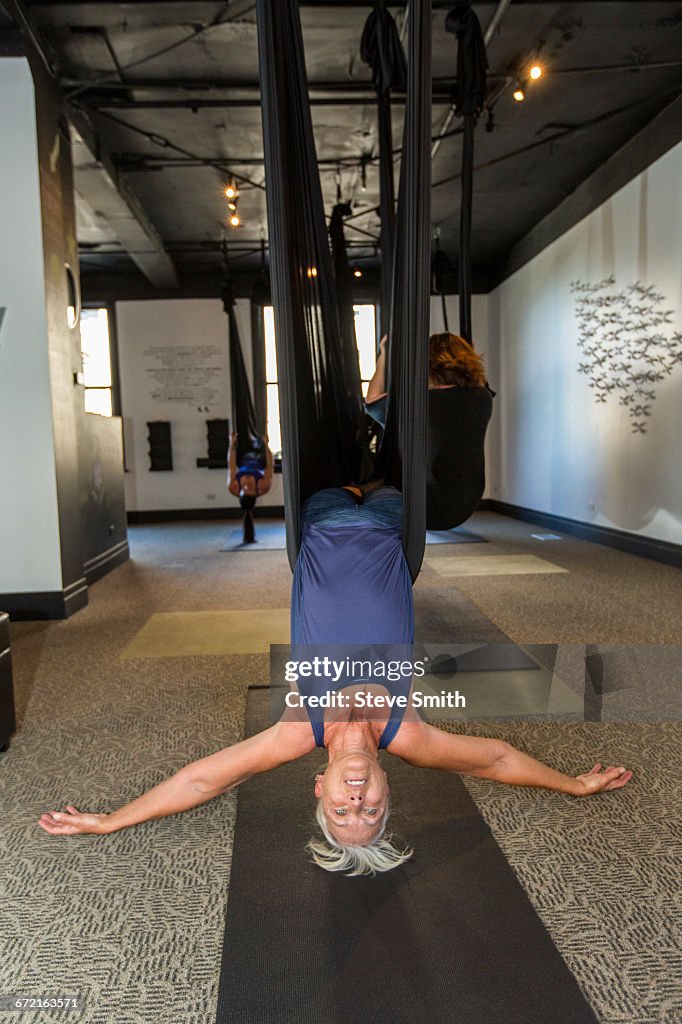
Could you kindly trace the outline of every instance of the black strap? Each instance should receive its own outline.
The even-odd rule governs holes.
[[[471,244],[474,132],[476,120],[485,102],[487,86],[486,82],[487,60],[484,40],[478,19],[471,7],[470,0],[462,0],[448,13],[445,23],[446,31],[454,33],[458,40],[457,59],[457,83],[455,103],[456,113],[463,117],[463,140],[461,182],[459,263],[459,309],[460,315],[459,334],[472,345],[471,306],[472,281],[471,276]]]
[[[400,181],[389,338],[387,422],[380,451],[380,467],[387,481],[403,491],[403,545],[413,581],[418,574],[424,555],[426,519],[426,444],[428,401],[428,352],[430,291],[431,109],[431,0],[412,0],[409,6],[409,39],[407,100]]]
[[[380,303],[381,335],[388,333],[390,321],[391,280],[393,265],[395,233],[395,203],[392,120],[390,94],[392,89],[405,90],[407,75],[406,59],[395,22],[390,12],[385,9],[383,2],[379,2],[366,21],[360,45],[360,54],[363,61],[372,69],[373,81],[377,94],[377,109],[379,153],[381,235],[380,239],[381,265],[382,270]]]

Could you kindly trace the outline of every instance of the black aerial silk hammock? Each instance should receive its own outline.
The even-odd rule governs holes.
[[[414,1],[407,8],[409,23],[406,108],[399,187],[390,307],[387,384],[388,393],[386,423],[379,454],[379,474],[402,491],[404,512],[403,545],[413,580],[419,569],[424,555],[426,524],[426,456],[428,400],[428,338],[430,314],[431,130],[431,3]]]
[[[257,417],[251,394],[235,311],[235,298],[226,257],[225,259],[225,277],[221,294],[224,309],[228,317],[233,428],[237,433],[237,465],[242,466],[248,455],[255,455],[262,459],[264,467],[266,453],[264,436],[265,432],[264,423]],[[245,543],[254,543],[255,533],[252,510],[247,507],[244,511],[243,527]]]
[[[253,376],[254,386],[253,391],[255,415],[257,424],[262,425],[264,429],[267,422],[267,398],[266,363],[263,307],[270,304],[270,287],[267,272],[265,239],[261,238],[261,260],[259,276],[252,289],[251,296],[251,322],[253,361]]]
[[[298,0],[258,0],[257,8],[272,294],[274,306],[282,431],[287,546],[291,567],[295,566],[300,540],[300,504],[306,497],[323,488],[361,481],[367,461],[366,436],[361,396],[344,372],[348,361],[344,351],[308,101]],[[391,367],[392,396],[381,464],[388,482],[402,488],[404,512],[403,544],[413,579],[418,574],[424,550],[426,413],[427,368],[425,338],[428,325],[430,162],[430,1],[410,0],[410,55],[406,132],[400,193],[407,197],[398,221],[394,291],[392,333],[399,341]]]
[[[426,527],[430,529],[450,529],[467,520],[477,507],[485,487],[484,438],[492,410],[492,392],[487,388],[457,387],[428,390],[428,421],[426,452]],[[465,145],[459,269],[460,289],[460,333],[471,345],[471,224],[473,123],[485,100],[486,70],[485,48],[476,17],[467,1],[448,14],[447,29],[458,32],[459,52],[457,75],[457,111],[465,117]],[[379,96],[390,80],[391,68],[399,66],[400,41],[392,18],[380,3],[367,20],[363,37],[362,56],[372,68]],[[434,266],[436,290],[440,291],[446,332],[448,328],[443,279],[451,269],[446,253],[437,248]],[[392,325],[389,335],[389,372],[388,379],[389,409],[401,351]],[[382,175],[382,251],[384,246],[385,209],[392,203],[392,176]],[[386,112],[379,104],[380,139],[385,131]],[[386,419],[389,439],[382,446],[382,458],[386,456],[385,447],[391,448],[390,419]],[[385,294],[386,260],[382,258],[382,295]],[[427,352],[428,322],[421,336]],[[431,149],[428,138],[424,145],[424,155]],[[390,138],[384,149],[391,151]]]
[[[476,509],[485,488],[484,439],[491,415],[494,393],[486,387],[431,390],[429,400],[429,431],[427,461],[427,524],[430,529],[448,529],[465,522]],[[472,220],[474,131],[477,119],[484,106],[487,94],[487,61],[485,43],[478,19],[469,0],[459,0],[446,16],[445,29],[457,37],[457,55],[455,113],[463,118],[463,134],[458,275],[459,279],[459,335],[473,347],[471,315],[471,234]],[[440,257],[441,276],[445,269],[445,261]],[[436,271],[440,253],[436,253]]]
[[[444,389],[429,389],[429,396],[426,468],[426,525],[428,530],[446,530],[461,525],[476,511],[485,490],[485,467],[484,444],[487,427],[492,414],[493,394],[487,387],[457,387]]]

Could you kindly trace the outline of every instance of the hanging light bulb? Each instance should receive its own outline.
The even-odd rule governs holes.
[[[234,228],[240,227],[241,220],[237,212],[234,212],[229,219],[230,225]]]
[[[516,102],[523,102],[525,99],[525,82],[517,82],[513,93],[513,97]]]
[[[362,275],[362,271],[360,268],[356,267],[353,272],[354,277],[356,278],[360,278],[364,275]]]
[[[318,273],[317,268],[313,266],[314,267],[309,267],[307,270],[307,276],[310,278],[316,278]]]
[[[236,183],[232,182],[225,187],[225,195],[228,199],[233,200],[239,195]]]
[[[237,206],[236,201],[232,200],[227,203],[229,211],[235,211],[237,210]]]
[[[538,80],[542,76],[543,72],[542,68],[539,64],[534,64],[529,71],[529,75],[532,80]]]

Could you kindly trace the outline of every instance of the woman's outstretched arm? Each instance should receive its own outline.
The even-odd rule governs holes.
[[[229,492],[238,498],[239,495],[239,482],[236,477],[238,471],[237,460],[237,432],[232,432],[230,439],[228,462],[229,462],[227,483]]]
[[[302,756],[314,748],[314,740],[309,725],[299,722],[279,722],[263,732],[183,767],[175,774],[126,805],[108,814],[82,813],[69,804],[63,812],[47,812],[40,817],[39,823],[43,829],[53,835],[108,834],[148,820],[178,813],[207,802],[217,796],[234,788],[251,776],[271,769]]]
[[[595,764],[589,772],[575,777],[569,776],[546,765],[501,740],[449,734],[425,723],[405,722],[388,750],[409,763],[417,766],[446,770],[520,786],[539,787],[576,796],[585,796],[621,788],[632,778],[632,773],[621,766],[613,766],[603,770],[601,764]]]
[[[272,452],[269,445],[269,440],[266,435],[265,442],[265,461],[264,474],[259,485],[259,493],[262,494],[267,492],[270,488],[272,484],[273,472],[273,459]]]
[[[386,349],[388,337],[384,336],[381,340],[380,345],[380,350],[376,362],[375,371],[369,383],[365,401],[369,404],[386,394]]]

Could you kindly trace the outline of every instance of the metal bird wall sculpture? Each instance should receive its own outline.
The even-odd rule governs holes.
[[[682,332],[664,333],[665,326],[672,321],[674,311],[663,308],[665,297],[652,286],[646,286],[638,281],[619,289],[613,276],[594,284],[578,280],[571,282],[570,289],[575,296],[575,314],[578,325],[578,344],[584,359],[578,364],[578,372],[587,376],[598,403],[605,403],[612,392],[618,393],[619,404],[628,409],[633,433],[643,434],[647,432],[647,418],[652,415],[652,406],[656,396],[656,384],[668,377],[682,360]]]

